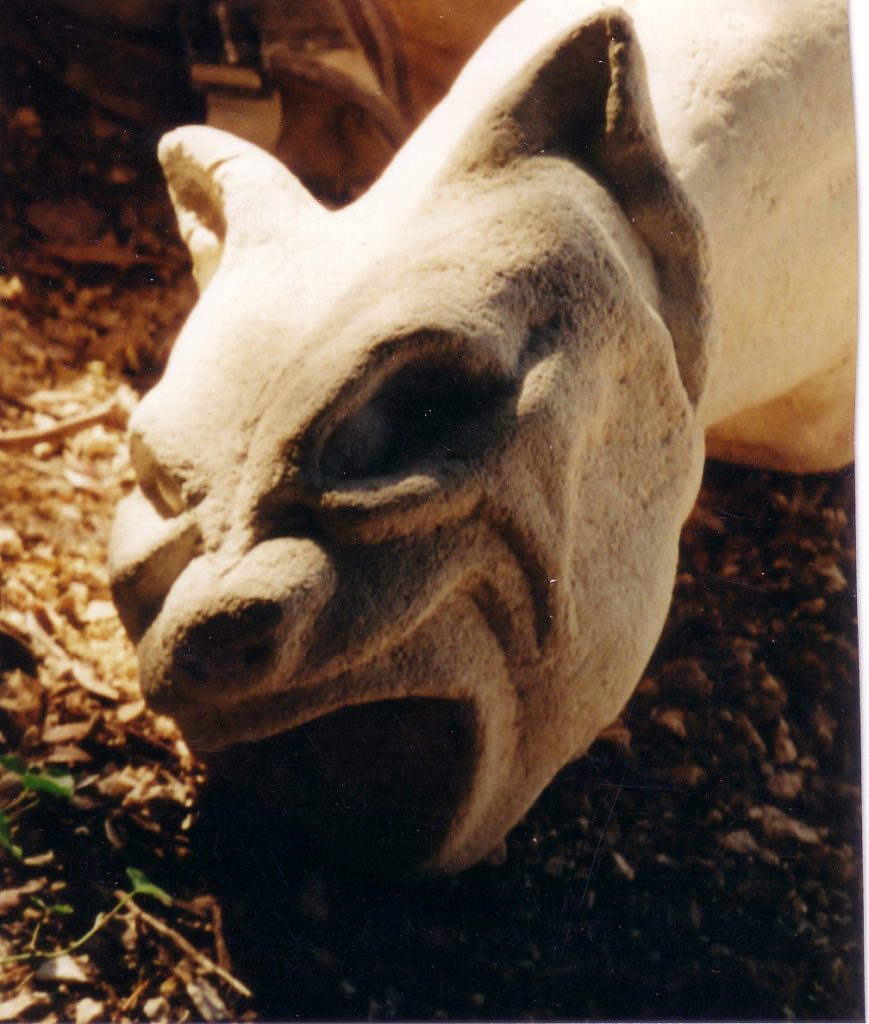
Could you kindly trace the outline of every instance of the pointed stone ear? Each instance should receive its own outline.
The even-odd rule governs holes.
[[[320,215],[320,208],[314,199],[283,165],[261,149],[226,132],[203,126],[188,126],[174,130],[161,139],[158,150],[182,237],[191,254],[195,279],[200,290],[204,290],[220,264],[231,253],[250,254],[251,250],[293,230],[300,218]]]
[[[689,399],[696,404],[702,394],[709,370],[710,308],[706,283],[707,269],[706,240],[702,217],[676,177],[661,144],[649,94],[643,56],[629,16],[619,8],[603,9],[547,46],[515,78],[475,124],[456,154],[452,171],[490,171],[541,155],[567,157],[593,174],[608,189],[651,252],[659,280],[663,317],[673,338],[678,367]]]

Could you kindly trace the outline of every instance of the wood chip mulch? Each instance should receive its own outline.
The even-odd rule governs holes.
[[[153,157],[153,141],[64,93],[20,58],[5,52],[0,93],[0,492],[0,1022],[326,1019],[863,1020],[859,743],[852,471],[798,478],[710,463],[696,508],[685,528],[673,607],[660,645],[625,712],[584,758],[561,773],[493,860],[450,880],[361,879],[329,869],[290,822],[268,819],[240,795],[213,792],[171,721],[146,711],[137,689],[135,661],[110,602],[104,556],[114,505],[132,482],[123,428],[139,395],[152,382],[195,295]]]

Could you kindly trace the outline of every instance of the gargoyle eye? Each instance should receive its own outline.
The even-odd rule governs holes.
[[[404,366],[384,381],[368,401],[347,413],[331,431],[321,451],[319,469],[324,485],[340,484],[344,481],[393,476],[425,463],[429,465],[467,458],[479,449],[484,436],[486,415],[495,400],[509,389],[504,381],[469,370],[457,362],[450,365],[424,362]]]

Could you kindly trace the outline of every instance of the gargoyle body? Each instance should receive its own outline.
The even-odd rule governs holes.
[[[139,484],[118,510],[111,555],[116,602],[139,652],[143,690],[154,707],[174,715],[192,747],[232,771],[250,767],[327,842],[440,871],[458,870],[490,852],[564,763],[581,754],[626,701],[655,645],[670,601],[680,528],[696,496],[705,451],[795,472],[829,469],[850,461],[855,323],[855,198],[846,9],[825,0],[728,0],[712,5],[666,0],[605,9],[587,0],[529,0],[503,21],[368,193],[339,212],[322,209],[280,163],[248,144],[209,128],[184,128],[164,138],[160,153],[202,293],[172,353],[167,371],[133,416],[130,449]]]

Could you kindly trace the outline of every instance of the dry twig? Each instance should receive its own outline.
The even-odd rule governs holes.
[[[252,992],[241,982],[197,949],[179,933],[168,925],[143,910],[134,903],[130,903],[130,911],[155,931],[171,940],[183,953],[189,957],[205,971],[217,975],[238,993],[247,998],[252,998]]]
[[[90,410],[67,418],[45,427],[37,428],[27,428],[0,433],[0,450],[13,451],[27,448],[39,442],[57,440],[86,428],[108,420],[122,411],[115,396]]]

